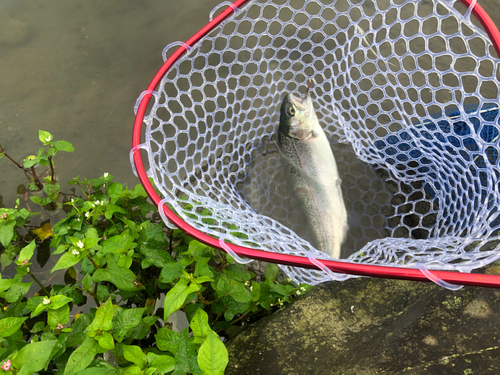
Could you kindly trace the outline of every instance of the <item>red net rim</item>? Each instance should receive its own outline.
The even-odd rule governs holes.
[[[157,207],[161,200],[149,180],[144,166],[141,153],[137,151],[141,142],[142,126],[145,112],[152,94],[164,76],[173,65],[188,49],[194,45],[250,0],[237,0],[184,43],[169,57],[155,75],[145,91],[146,93],[140,100],[134,123],[132,144],[133,150],[133,160],[141,183],[152,201]],[[420,269],[370,265],[339,261],[322,260],[323,264],[331,271],[342,274],[420,281],[432,281],[419,270]],[[320,269],[306,257],[276,253],[239,246],[231,244],[227,244],[237,255],[257,260],[317,270]],[[500,288],[500,276],[481,274],[462,273],[447,271],[432,271],[432,275],[450,284]],[[500,33],[492,20],[480,5],[471,0],[459,0],[464,6],[469,7],[473,4],[472,13],[481,24],[488,35],[499,57],[500,55]],[[168,220],[190,236],[207,245],[215,248],[222,249],[218,240],[196,229],[181,219],[165,205],[161,206]]]

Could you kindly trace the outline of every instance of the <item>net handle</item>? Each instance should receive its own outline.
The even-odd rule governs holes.
[[[433,282],[418,269],[361,264],[339,261],[322,260],[322,264],[334,273],[418,281]],[[176,50],[157,72],[145,91],[154,91],[165,74],[187,50],[187,46],[192,47],[204,37],[232,15],[236,9],[240,9],[252,0],[237,0],[229,7],[224,10]],[[248,258],[285,265],[319,270],[323,270],[306,257],[283,254],[247,248],[232,244],[225,244],[238,255]],[[500,276],[481,274],[475,274],[444,271],[433,271],[432,275],[448,284],[500,288]],[[472,0],[460,0],[465,6],[470,7],[471,12],[481,24],[486,31],[499,57],[500,55],[500,33],[491,19],[479,4]],[[223,250],[217,239],[209,236],[186,223],[166,206],[162,204],[159,208],[170,222],[186,233],[209,246]],[[162,199],[161,199],[149,181],[140,152],[132,152],[132,158],[140,180],[147,193],[157,207]],[[141,142],[142,126],[147,106],[153,93],[146,93],[140,100],[134,123],[132,146],[134,150]]]

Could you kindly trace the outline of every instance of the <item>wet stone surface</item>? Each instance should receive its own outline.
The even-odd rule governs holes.
[[[443,374],[465,374],[492,373],[500,370],[500,291],[495,289],[465,287],[455,292],[447,290],[430,283],[364,278],[338,282],[330,282],[321,284],[286,308],[250,326],[228,343],[229,361],[226,374],[402,374],[438,373]],[[485,271],[491,273],[500,273],[500,267],[494,264]]]

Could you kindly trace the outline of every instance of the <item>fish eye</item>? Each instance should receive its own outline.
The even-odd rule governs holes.
[[[289,115],[294,116],[296,112],[293,106],[291,106],[288,111]]]

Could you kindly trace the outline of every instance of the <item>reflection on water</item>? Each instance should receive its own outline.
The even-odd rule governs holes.
[[[392,195],[396,190],[392,183],[383,181],[374,170],[373,166],[359,160],[350,145],[337,143],[332,145],[332,150],[336,159],[339,172],[342,182],[342,191],[348,215],[349,232],[346,240],[342,247],[342,258],[346,258],[372,240],[387,237],[391,233],[386,229],[388,217],[392,214],[390,200]],[[301,237],[307,240],[310,235],[304,221],[304,217],[298,206],[293,194],[288,187],[286,177],[281,163],[280,156],[272,141],[266,147],[256,150],[247,170],[247,176],[244,183],[239,186],[241,193],[245,199],[257,213],[271,217],[291,229]]]

